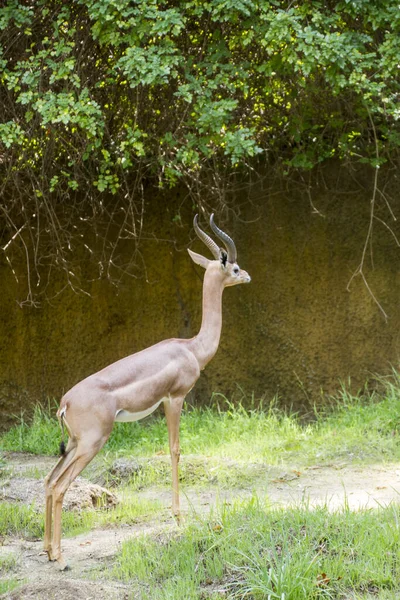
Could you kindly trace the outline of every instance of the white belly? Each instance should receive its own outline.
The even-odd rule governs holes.
[[[136,412],[130,412],[126,410],[121,409],[116,412],[115,418],[115,422],[131,422],[140,420],[144,418],[154,412],[163,400],[162,399],[149,408],[145,410]]]

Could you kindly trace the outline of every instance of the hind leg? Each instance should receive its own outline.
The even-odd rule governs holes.
[[[53,556],[51,540],[52,530],[53,504],[53,494],[51,488],[51,484],[59,474],[69,464],[73,457],[77,446],[77,442],[71,438],[69,438],[68,444],[64,455],[60,457],[54,468],[50,472],[45,479],[45,521],[44,544],[44,551],[47,552],[49,560],[54,560]]]
[[[106,435],[100,435],[96,438],[92,435],[90,439],[84,440],[79,440],[72,458],[67,464],[63,466],[56,476],[52,478],[49,484],[49,489],[52,495],[52,504],[54,519],[54,527],[51,545],[51,559],[57,561],[63,571],[67,566],[63,558],[61,551],[61,523],[62,507],[64,496],[70,485],[85,467],[101,449],[109,437],[109,433]]]

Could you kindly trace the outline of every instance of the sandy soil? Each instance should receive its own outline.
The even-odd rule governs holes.
[[[46,555],[42,554],[42,540],[29,541],[0,535],[0,558],[10,553],[18,558],[17,570],[1,576],[16,578],[25,584],[0,598],[50,600],[128,599],[132,597],[128,586],[115,582],[104,581],[101,577],[101,567],[111,563],[123,540],[145,533],[150,535],[163,534],[176,530],[177,526],[171,516],[166,520],[154,518],[152,522],[96,530],[71,538],[63,538],[63,551],[72,570],[60,572],[55,564],[49,562]],[[365,467],[343,464],[327,466],[314,465],[301,471],[294,470],[270,469],[257,483],[256,488],[228,490],[218,490],[215,485],[203,490],[182,486],[181,499],[183,514],[205,512],[218,502],[249,497],[255,492],[262,498],[267,497],[272,505],[285,506],[304,502],[311,506],[323,504],[334,510],[346,505],[353,510],[378,507],[399,501],[400,485],[400,464],[374,465]],[[55,463],[52,458],[13,454],[6,457],[11,476],[0,481],[0,499],[15,502],[36,503],[40,509],[43,505],[44,490],[43,480],[32,477],[32,469],[48,469]],[[92,497],[93,485],[83,479],[79,479],[73,490],[69,491],[65,498],[66,505],[75,508],[81,503],[82,507],[97,503]],[[168,490],[148,489],[137,493],[144,499],[157,499],[166,507],[171,507],[171,495]],[[110,504],[117,500],[110,494]]]

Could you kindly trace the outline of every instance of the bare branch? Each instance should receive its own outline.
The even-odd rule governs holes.
[[[371,254],[371,261],[373,264],[372,245],[373,224],[375,216],[376,197],[378,190],[379,157],[379,146],[374,122],[370,111],[367,105],[367,109],[373,133],[375,146],[376,164],[374,174],[374,178],[372,195],[370,203],[370,209],[369,222],[360,262],[357,268],[353,273],[347,285],[347,290],[350,291],[350,287],[353,280],[358,276],[360,276],[371,297],[383,315],[386,321],[389,317],[372,291],[370,286],[367,281],[364,271],[366,256],[368,248],[370,248]]]

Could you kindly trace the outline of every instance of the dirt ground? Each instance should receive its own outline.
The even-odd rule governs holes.
[[[172,517],[166,519],[164,517],[143,523],[99,529],[71,538],[63,538],[63,551],[71,569],[61,573],[55,564],[49,562],[46,555],[42,554],[42,540],[29,541],[0,534],[0,558],[12,554],[18,558],[17,571],[0,576],[16,578],[23,583],[22,587],[0,597],[15,600],[19,599],[56,600],[132,599],[130,588],[122,583],[106,581],[101,578],[101,567],[111,564],[123,541],[137,535],[146,534],[153,535],[173,532],[178,527]],[[218,490],[216,486],[192,488],[182,484],[181,499],[183,515],[193,512],[205,513],[218,502],[249,497],[256,492],[260,498],[268,498],[271,505],[282,506],[304,502],[311,506],[325,504],[334,510],[346,505],[353,510],[378,507],[399,501],[400,485],[400,464],[357,466],[346,464],[327,466],[313,465],[302,470],[271,468],[255,487],[245,489]],[[0,483],[0,501],[35,503],[42,509],[44,498],[43,479],[31,476],[34,469],[48,470],[55,463],[53,458],[14,454],[10,454],[5,457],[12,476]],[[76,485],[65,497],[65,506],[70,507],[96,505],[98,488],[83,479],[79,479]],[[164,489],[147,489],[137,493],[144,499],[158,500],[168,509],[171,505],[171,492]],[[118,499],[111,493],[108,497],[111,506]]]

